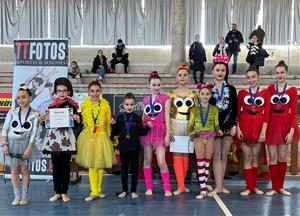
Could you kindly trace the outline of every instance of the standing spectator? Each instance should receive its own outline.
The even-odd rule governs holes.
[[[205,50],[201,42],[200,41],[200,37],[201,36],[197,35],[195,37],[195,42],[190,46],[189,53],[189,57],[191,65],[190,66],[191,70],[193,70],[193,77],[196,85],[197,84],[200,82],[201,83],[205,83],[203,82],[205,67],[204,63],[207,61],[206,56]],[[198,83],[197,76],[197,71],[200,71],[200,80]]]
[[[241,50],[240,49],[240,44],[244,42],[243,37],[240,31],[237,30],[237,25],[236,23],[232,23],[232,30],[228,32],[226,37],[225,40],[225,41],[228,45],[228,51],[229,61],[230,61],[232,54],[234,57],[233,64],[232,73],[235,74],[237,69],[237,61],[238,55]]]
[[[264,31],[261,27],[261,25],[258,25],[257,29],[254,29],[252,33],[250,34],[249,39],[250,41],[254,35],[257,36],[258,40],[259,41],[261,45],[263,45],[263,41],[265,36],[265,32]]]
[[[108,68],[107,62],[107,58],[103,55],[103,50],[99,49],[96,57],[94,58],[92,70],[93,73],[99,74],[99,78],[98,79],[99,83],[102,83],[105,73]]]
[[[263,66],[264,64],[264,59],[269,56],[269,55],[265,49],[263,49],[261,44],[256,35],[253,35],[251,41],[247,44],[247,48],[249,49],[247,57],[246,56],[246,61],[248,62],[250,66],[253,65],[259,72],[259,66]]]
[[[226,63],[227,65],[228,63],[228,59],[227,46],[225,42],[225,39],[222,35],[219,39],[219,42],[215,47],[213,52],[214,62],[219,62],[221,61]]]
[[[110,61],[111,65],[111,68],[113,72],[115,69],[115,65],[119,63],[125,64],[124,65],[124,71],[125,73],[129,72],[127,70],[129,64],[128,57],[129,55],[128,50],[125,46],[125,45],[122,41],[122,39],[118,39],[118,43],[117,44],[114,48],[112,54],[113,59]]]
[[[69,74],[68,72],[69,77],[76,78],[80,78],[81,76],[80,69],[76,61],[72,61],[71,66],[70,64],[70,69]]]

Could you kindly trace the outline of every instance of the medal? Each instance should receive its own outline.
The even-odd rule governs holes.
[[[200,109],[200,118],[202,125],[203,128],[205,128],[208,118],[208,116],[210,108],[210,104],[208,104],[205,116],[204,120],[202,115],[203,111],[203,110],[201,102],[199,103]]]
[[[21,116],[21,106],[19,109],[18,116],[21,127],[22,129],[24,126],[24,124],[26,124],[26,123],[31,111],[31,107],[30,106],[26,114],[24,123],[23,125],[22,123]],[[25,127],[25,129],[29,129],[27,128]]]
[[[128,139],[132,138],[131,137],[129,132],[131,124],[130,126],[130,124],[133,118],[133,114],[132,112],[128,120],[127,119],[126,114],[124,111],[123,115],[125,123],[126,131],[127,133],[126,138]]]
[[[95,133],[98,127],[97,124],[98,118],[100,114],[98,109],[98,111],[97,116],[94,116],[94,110],[92,109],[91,111],[92,115],[93,123],[94,121],[94,126],[93,133]],[[99,101],[98,106],[100,106],[100,102]]]
[[[217,98],[219,101],[222,101],[224,91],[225,85],[223,81],[221,91],[220,95],[217,87],[215,83],[214,85],[216,90]]]
[[[150,120],[154,120],[155,119],[154,112],[154,103],[152,103],[152,96],[150,96],[150,106],[151,112],[152,114],[150,118],[152,119]]]
[[[253,114],[256,114],[255,107],[254,108],[255,101],[255,97],[253,96],[251,88],[249,86],[249,92],[251,100],[252,108],[250,112]],[[255,94],[257,97],[257,95],[259,92],[259,86],[258,86]]]

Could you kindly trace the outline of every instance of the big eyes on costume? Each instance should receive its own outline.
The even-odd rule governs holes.
[[[258,97],[254,99],[254,105],[258,106],[262,106],[263,105],[265,101],[264,102],[264,98],[260,97]],[[252,105],[252,100],[250,96],[249,95],[244,98],[244,103],[248,105]]]
[[[26,121],[23,125],[23,127],[21,127],[20,123],[18,121],[14,120],[13,122],[12,120],[11,127],[12,128],[14,133],[17,135],[23,134],[25,132],[30,131],[32,127],[32,123],[30,121]]]
[[[144,111],[145,114],[151,116],[152,118],[157,115],[162,111],[162,105],[160,103],[156,103],[153,105],[154,111],[154,113],[151,112],[151,106],[149,104],[145,106]]]
[[[189,107],[189,108],[194,106],[194,101],[190,98],[183,99],[181,98],[176,98],[173,103],[174,103],[174,105],[178,108],[182,107],[184,105],[188,107]]]
[[[275,95],[274,94],[271,98],[271,103],[274,104],[288,104],[290,100],[290,99],[289,95],[285,95],[287,94],[281,96]]]

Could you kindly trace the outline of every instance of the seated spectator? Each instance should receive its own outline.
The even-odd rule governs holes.
[[[72,63],[71,63],[69,71],[68,76],[74,78],[81,78],[80,68],[79,67],[76,61],[72,61]]]
[[[92,70],[93,73],[99,74],[99,78],[98,79],[99,83],[102,83],[103,81],[104,76],[108,68],[107,62],[107,58],[103,55],[103,50],[99,49],[96,57],[94,58]]]
[[[228,64],[229,58],[228,60],[227,46],[225,42],[225,39],[222,35],[219,39],[219,43],[215,46],[213,53],[213,58],[214,56],[213,61],[215,62],[219,62],[221,61],[227,64]]]
[[[249,48],[248,54],[245,61],[249,63],[249,66],[255,66],[258,71],[260,66],[264,66],[264,59],[268,57],[269,55],[265,49],[263,49],[261,44],[258,40],[257,36],[255,35],[253,35],[251,40],[247,45],[248,50]]]
[[[110,61],[111,65],[112,72],[115,72],[115,65],[119,63],[125,64],[124,65],[124,71],[125,73],[129,72],[127,70],[129,63],[128,58],[129,54],[127,49],[123,43],[121,39],[119,39],[117,44],[114,48],[112,54],[113,59]]]

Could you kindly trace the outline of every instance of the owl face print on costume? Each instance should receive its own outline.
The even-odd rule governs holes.
[[[30,106],[26,113],[25,118],[25,119],[21,117],[21,110],[20,108],[15,110],[16,111],[12,112],[12,118],[11,122],[9,126],[9,130],[11,131],[14,138],[20,138],[24,137],[30,133],[32,129],[33,126],[31,121],[30,120],[32,116],[31,113],[31,109]]]
[[[192,98],[188,97],[184,98],[178,97],[176,97],[173,102],[173,103],[175,110],[175,119],[189,120],[190,109],[194,106],[194,100]]]
[[[288,109],[290,100],[290,96],[289,95],[284,92],[286,92],[287,84],[287,82],[284,86],[283,90],[280,96],[280,93],[279,95],[278,84],[276,84],[276,90],[275,94],[271,96],[271,101],[270,99],[272,106],[273,112],[278,113],[283,113],[284,111],[284,110]]]
[[[155,102],[155,103],[151,105],[151,101],[150,104],[146,105],[144,109],[144,113],[149,116],[152,120],[154,120],[156,116],[162,112],[162,104],[158,103],[160,102]]]

